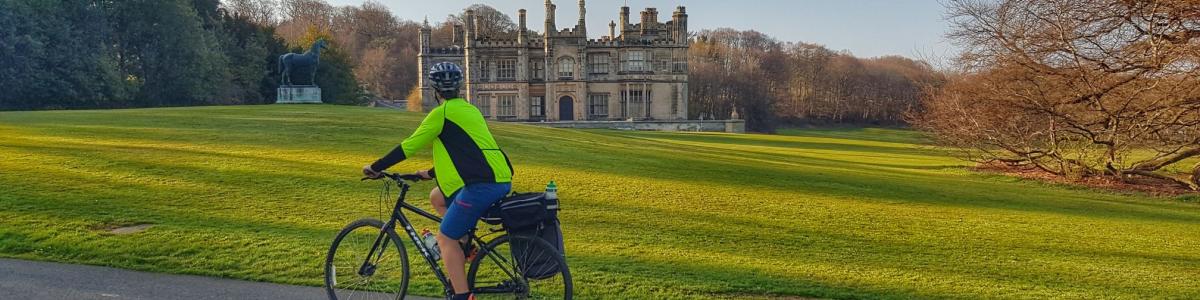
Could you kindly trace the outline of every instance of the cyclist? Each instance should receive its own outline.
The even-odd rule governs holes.
[[[381,177],[380,173],[432,144],[434,169],[418,172],[426,179],[436,178],[438,188],[449,202],[440,226],[438,242],[454,294],[450,299],[474,299],[468,289],[464,267],[466,259],[461,241],[490,206],[510,192],[513,170],[507,157],[494,140],[480,111],[458,95],[463,82],[463,72],[458,65],[446,61],[433,65],[427,77],[440,104],[428,114],[413,134],[385,156],[363,168],[364,175],[374,178]]]

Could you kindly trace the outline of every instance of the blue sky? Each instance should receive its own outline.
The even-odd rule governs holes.
[[[594,39],[607,34],[607,22],[618,19],[618,8],[627,2],[631,8],[631,18],[636,20],[643,7],[658,7],[660,21],[668,18],[677,5],[687,6],[690,30],[724,27],[758,30],[785,41],[801,41],[825,45],[832,50],[847,50],[861,57],[897,55],[919,58],[942,58],[953,55],[955,48],[943,39],[947,26],[943,16],[944,10],[937,0],[700,0],[587,0],[587,18],[589,33]],[[527,8],[529,26],[541,32],[544,19],[544,0],[427,0],[421,1],[399,0],[377,0],[391,8],[393,13],[404,19],[420,20],[427,15],[431,22],[444,20],[446,15],[458,12],[472,3],[485,3],[509,14],[515,19],[517,9]],[[558,7],[556,19],[560,28],[572,26],[578,18],[577,0],[554,0]],[[360,5],[364,0],[328,0],[335,5]]]

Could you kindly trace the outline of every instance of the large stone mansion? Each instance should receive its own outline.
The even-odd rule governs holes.
[[[430,48],[431,30],[427,22],[421,29],[419,63],[423,105],[427,111],[436,104],[433,93],[424,82],[429,66],[447,60],[464,66],[466,74],[465,97],[482,111],[488,119],[520,121],[623,120],[684,120],[687,115],[688,76],[687,57],[688,52],[687,15],[685,7],[680,6],[673,13],[669,22],[661,23],[656,8],[648,8],[640,13],[640,23],[631,23],[629,7],[621,7],[619,21],[609,23],[608,35],[598,39],[589,39],[585,23],[586,9],[584,0],[578,2],[580,19],[572,28],[558,29],[555,18],[556,4],[545,0],[546,18],[543,34],[529,30],[526,25],[526,10],[518,11],[518,29],[515,39],[481,36],[478,29],[480,24],[473,12],[466,11],[467,24],[455,33],[454,46],[443,48]]]

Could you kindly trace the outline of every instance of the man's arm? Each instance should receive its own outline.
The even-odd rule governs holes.
[[[386,155],[373,163],[368,167],[375,172],[382,171],[406,159],[418,151],[427,147],[439,136],[442,130],[444,122],[444,114],[443,107],[438,107],[429,113],[411,136],[407,138],[398,146]]]

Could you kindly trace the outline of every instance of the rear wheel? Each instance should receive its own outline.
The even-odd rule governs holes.
[[[389,230],[378,246],[372,249],[381,232],[384,223],[376,219],[360,219],[346,226],[333,241],[325,262],[325,287],[330,299],[403,299],[408,285],[409,273],[408,259],[401,241],[393,230]]]
[[[486,246],[481,248],[475,258],[471,262],[468,272],[468,284],[477,299],[572,299],[572,280],[564,256],[548,242],[540,238],[521,235],[504,235],[493,240]],[[513,251],[514,243],[519,251]]]

